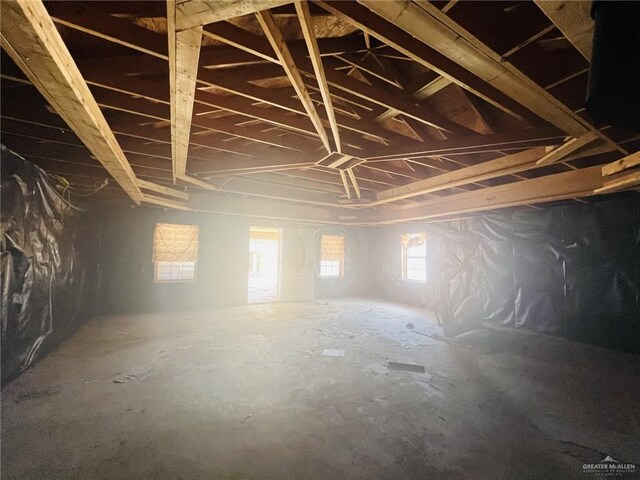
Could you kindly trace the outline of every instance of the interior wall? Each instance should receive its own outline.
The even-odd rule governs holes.
[[[103,239],[99,256],[102,264],[101,312],[105,314],[131,312],[190,309],[247,304],[249,260],[249,232],[251,226],[291,228],[290,224],[276,221],[200,213],[170,211],[154,208],[129,208],[103,205],[95,207],[96,214],[101,220],[99,234]],[[195,282],[175,283],[154,283],[153,238],[156,223],[177,223],[199,225],[199,250]],[[319,277],[319,268],[316,269],[315,290],[316,298],[366,294],[370,287],[368,265],[368,235],[366,229],[356,228],[322,227],[297,224],[292,228],[312,228],[316,230],[316,255],[319,255],[321,233],[345,235],[345,274],[343,278],[329,279]],[[315,263],[319,264],[318,256]]]
[[[66,198],[58,192],[53,181],[44,171],[2,147],[1,164],[1,223],[2,239],[0,251],[2,292],[1,305],[1,380],[2,386],[30,366],[70,334],[79,325],[95,313],[99,284],[99,267],[93,250],[100,247],[100,238],[95,236],[94,219],[90,214],[71,207]]]
[[[640,352],[640,195],[633,191],[601,198],[591,202],[474,216],[466,220],[374,228],[371,235],[371,249],[375,282],[374,293],[380,297],[435,309],[443,322],[446,333],[455,334],[478,327],[485,323],[542,332],[627,351]],[[428,235],[428,280],[425,285],[402,281],[400,235],[412,231],[426,231]]]
[[[336,226],[326,226],[319,229],[316,238],[316,252],[317,257],[316,266],[315,293],[316,298],[328,298],[348,296],[365,296],[370,294],[373,286],[371,279],[371,265],[369,251],[369,231],[365,228],[348,228]],[[320,277],[320,262],[319,258],[321,246],[321,235],[341,235],[345,237],[345,255],[344,276],[336,278],[326,278]]]
[[[102,220],[99,233],[103,240],[99,256],[102,263],[101,312],[105,314],[132,312],[190,309],[246,303],[248,285],[249,237],[249,222],[246,218],[163,210],[155,208],[129,208],[113,206],[96,206],[95,210]],[[195,281],[170,283],[155,283],[154,278],[153,249],[155,227],[157,223],[173,223],[199,225],[199,242]]]

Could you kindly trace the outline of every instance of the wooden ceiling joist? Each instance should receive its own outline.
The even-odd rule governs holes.
[[[435,49],[489,84],[500,90],[541,118],[573,137],[578,137],[595,129],[570,109],[530,79],[514,66],[499,55],[429,2],[421,1],[417,4],[409,1],[396,0],[384,1],[358,0],[367,8],[406,31],[427,45]],[[605,141],[612,142],[607,137],[599,133]]]
[[[594,30],[594,23],[589,12],[593,3],[584,1],[550,0],[535,0],[535,2],[542,11],[585,58],[589,62],[591,61]]]
[[[369,5],[361,5],[354,1],[332,2],[319,1],[319,4],[328,11],[341,18],[384,43],[414,61],[446,78],[502,110],[518,118],[535,119],[527,109],[497,88],[486,82],[479,76],[464,68],[445,55],[420,40],[420,27],[416,26],[414,35],[413,29],[406,30],[395,25],[393,21],[373,9],[369,10]]]
[[[241,1],[235,0],[183,0],[178,2],[176,16],[176,28],[178,31],[185,30],[228,19],[288,4],[293,0],[245,0]]]
[[[295,6],[296,10],[315,74],[323,101],[334,140],[335,150],[340,153],[342,151],[339,131],[331,97],[328,86],[317,40],[314,31],[310,11],[306,0],[295,0]]]
[[[537,147],[532,149],[509,155],[439,175],[378,193],[374,205],[410,198],[463,185],[482,181],[532,169],[536,167],[536,161],[545,154],[545,147]]]
[[[176,0],[167,0],[167,18],[170,88],[170,100],[172,152],[172,166],[174,183],[180,178],[186,175],[186,167],[195,95],[195,91],[202,37],[202,25],[186,30],[178,30],[177,26],[178,14]]]
[[[315,128],[318,135],[327,151],[330,152],[335,150],[330,144],[329,139],[316,109],[292,55],[279,29],[270,13],[265,11],[255,13],[264,32],[287,75],[309,117]]]
[[[106,14],[88,3],[83,5],[77,2],[48,2],[47,7],[54,22],[129,48],[166,60],[168,59],[168,51],[164,36],[139,26],[125,19]]]
[[[345,190],[345,193],[348,199],[351,199],[351,194],[348,181],[347,179],[347,175],[345,170],[339,170],[340,177]]]
[[[137,182],[140,188],[146,190],[162,194],[168,196],[177,198],[181,200],[188,200],[189,196],[188,192],[181,191],[174,188],[169,187],[141,179],[138,179]]]
[[[633,167],[640,166],[640,151],[639,151],[607,165],[602,168],[602,173],[606,176],[621,172],[625,170]]]
[[[586,7],[559,0],[537,3],[554,24],[543,18],[521,35],[503,33],[498,40],[464,16],[475,12],[483,22],[490,16],[479,7],[453,7],[422,0],[374,0],[311,2],[304,0],[167,0],[167,36],[162,12],[153,6],[101,2],[90,7],[80,2],[45,2],[53,22],[39,1],[21,0],[3,3],[2,44],[19,67],[3,54],[3,137],[8,146],[43,168],[80,185],[97,185],[112,175],[135,202],[159,207],[318,222],[369,225],[448,217],[467,213],[638,188],[640,160],[637,141],[617,128],[595,130],[575,93],[584,83],[584,61],[568,48],[575,61],[562,66],[557,76],[535,70],[532,52],[540,54],[539,41],[558,27],[585,57],[590,59],[590,27],[577,25],[588,15]],[[107,194],[117,194],[120,188],[112,181]],[[36,90],[40,90],[53,108],[44,105]]]
[[[352,168],[350,168],[346,170],[347,172],[352,185],[357,198],[361,200],[361,193],[356,176],[355,175]]]
[[[381,212],[380,221],[384,223],[393,223],[436,218],[464,214],[486,210],[524,205],[532,205],[545,202],[561,200],[590,195],[603,185],[599,167],[596,166],[512,183],[443,197],[423,202],[416,206],[409,205],[405,208],[388,209]]]
[[[632,172],[618,176],[618,177],[604,182],[603,186],[594,190],[594,194],[600,194],[612,192],[635,187],[635,186],[640,185],[640,169]]]
[[[82,141],[96,158],[137,205],[142,201],[142,194],[136,182],[136,176],[94,99],[88,87],[42,2],[38,0],[17,0],[2,4],[1,40],[3,48],[50,104]]]
[[[583,147],[598,139],[598,135],[594,132],[588,132],[578,138],[572,138],[561,145],[555,148],[538,160],[537,164],[541,166],[545,165],[549,165],[557,162],[568,156]]]

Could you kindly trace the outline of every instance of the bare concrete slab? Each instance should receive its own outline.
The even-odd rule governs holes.
[[[442,340],[436,322],[428,311],[373,300],[347,299],[304,304],[269,304],[205,311],[161,313],[95,318],[48,357],[2,392],[2,478],[33,479],[550,479],[584,478],[582,464],[599,462],[608,454],[616,460],[640,464],[640,366],[639,357],[549,337],[482,330],[450,343]],[[387,369],[387,361],[425,365],[425,373]],[[344,350],[344,358],[320,355],[325,349]]]

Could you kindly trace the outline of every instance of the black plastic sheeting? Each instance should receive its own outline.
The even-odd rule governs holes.
[[[1,225],[2,241],[0,254],[2,274],[1,345],[1,376],[2,386],[40,358],[92,313],[92,301],[96,298],[98,285],[98,266],[89,248],[97,247],[96,239],[92,237],[91,226],[83,214],[69,205],[56,189],[55,184],[44,171],[1,146]]]
[[[435,308],[446,335],[454,335],[490,324],[561,336],[584,342],[640,354],[640,195],[634,192],[600,198],[589,203],[550,207],[527,211],[519,210],[489,215],[479,215],[466,220],[378,229],[372,236],[372,251],[376,264],[377,294],[395,300]],[[400,234],[409,231],[427,231],[428,280],[426,285],[403,282],[401,276]]]

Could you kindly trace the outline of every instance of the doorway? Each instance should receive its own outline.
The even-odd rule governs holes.
[[[276,228],[256,227],[250,227],[249,258],[248,303],[278,302],[280,295],[280,261],[281,239],[281,230]]]

